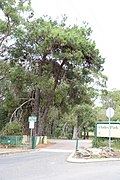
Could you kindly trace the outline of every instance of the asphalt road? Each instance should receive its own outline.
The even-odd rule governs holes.
[[[72,150],[72,151],[76,149],[76,140],[57,140],[51,139],[53,140],[49,140],[54,143],[56,143],[51,146],[47,148],[49,149],[61,149],[68,150]],[[79,140],[78,143],[78,147],[91,147],[92,145],[91,140]]]
[[[73,144],[74,145],[73,141],[71,142],[70,143],[71,144],[70,149],[68,149],[69,141],[66,142],[67,146],[67,150],[65,146],[63,150],[63,145],[66,141],[61,142],[59,141],[58,143],[46,149],[31,152],[27,153],[17,154],[4,156],[0,156],[0,180],[120,180],[120,161],[113,162],[109,162],[87,163],[81,163],[83,164],[77,163],[70,163],[66,162],[66,159],[70,153]]]

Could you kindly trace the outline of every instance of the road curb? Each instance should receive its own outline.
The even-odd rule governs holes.
[[[0,156],[5,155],[15,154],[22,153],[30,152],[34,152],[34,150],[30,149],[32,150],[25,150],[17,151],[11,152],[13,151],[7,152],[0,152]]]
[[[73,153],[72,151],[72,155],[71,153],[67,159],[67,162],[74,163],[87,163],[98,162],[102,162],[115,161],[120,161],[120,158],[108,158],[94,159],[89,159],[77,158],[73,158],[74,153],[75,154],[75,150]]]

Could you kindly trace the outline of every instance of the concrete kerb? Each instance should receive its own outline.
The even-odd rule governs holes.
[[[24,153],[33,152],[37,149],[28,149],[30,150],[26,150],[12,151],[0,152],[0,155],[8,155],[13,154]]]
[[[75,158],[73,157],[75,153],[75,152],[76,151],[72,152],[72,155],[71,153],[67,159],[67,162],[74,163],[87,163],[98,162],[102,162],[115,161],[120,161],[120,158],[105,158],[95,159],[91,159],[79,158]]]

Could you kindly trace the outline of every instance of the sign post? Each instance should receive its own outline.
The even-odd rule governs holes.
[[[36,148],[35,147],[35,142],[34,144],[35,140],[34,141],[35,137],[34,139],[32,135],[33,133],[32,134],[34,127],[34,123],[36,122],[37,118],[36,116],[29,116],[28,120],[29,122],[29,127],[31,130],[30,135],[31,137],[32,149]]]
[[[114,109],[111,107],[109,107],[106,111],[106,116],[108,117],[109,121],[109,148],[111,151],[111,132],[110,121],[111,119],[114,115]]]

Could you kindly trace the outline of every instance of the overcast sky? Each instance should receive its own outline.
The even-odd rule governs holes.
[[[65,13],[68,18],[68,23],[71,24],[80,24],[84,21],[87,21],[92,29],[93,30],[92,37],[95,41],[98,49],[100,50],[100,54],[107,59],[104,65],[104,74],[108,76],[108,81],[107,85],[109,90],[114,89],[120,89],[120,54],[119,56],[120,48],[120,19],[119,21],[120,13],[120,0],[32,0],[32,6],[34,10],[37,17],[44,15],[48,15],[55,19],[59,17]]]

